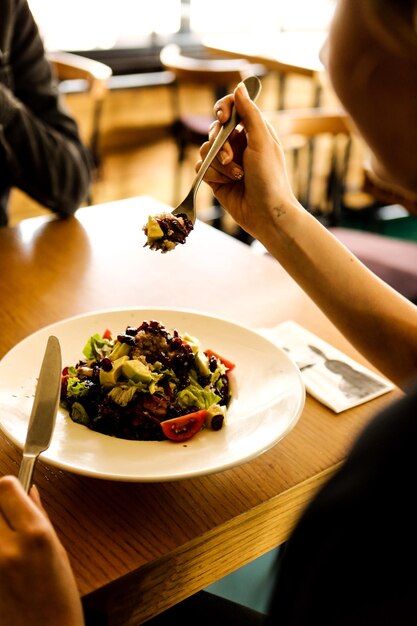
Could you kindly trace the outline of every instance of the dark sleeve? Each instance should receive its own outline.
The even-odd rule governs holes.
[[[268,626],[381,626],[415,626],[417,622],[417,596],[415,586],[415,571],[417,555],[417,519],[415,503],[417,472],[417,394],[415,390],[376,417],[359,438],[341,468],[319,492],[305,511],[285,547],[278,568],[278,575],[268,620]]]
[[[14,13],[8,16],[9,48],[7,52],[7,80],[0,84],[0,144],[6,164],[9,185],[20,188],[44,206],[63,215],[72,215],[87,196],[91,177],[91,159],[88,151],[81,142],[76,124],[60,101],[56,83],[53,79],[51,68],[45,57],[43,44],[34,20],[25,0],[16,0]]]

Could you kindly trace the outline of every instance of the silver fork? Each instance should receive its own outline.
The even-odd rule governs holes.
[[[206,173],[212,162],[232,132],[240,122],[240,119],[234,106],[233,106],[230,118],[221,128],[192,183],[189,193],[185,198],[171,213],[175,215],[184,214],[194,225],[196,218],[196,197],[198,189]],[[261,90],[261,81],[255,76],[250,76],[243,81],[245,84],[251,99],[255,101]]]

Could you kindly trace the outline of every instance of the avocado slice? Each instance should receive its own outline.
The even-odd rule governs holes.
[[[154,217],[150,216],[148,217],[147,228],[147,235],[149,239],[159,239],[164,237],[164,233],[160,226],[158,222]]]
[[[136,383],[141,382],[149,383],[153,381],[154,377],[153,372],[141,361],[136,359],[132,359],[124,362],[122,368],[124,376],[129,379]]]
[[[186,333],[182,335],[182,339],[187,342],[190,346],[195,355],[198,351],[200,347],[200,343],[198,339],[191,335],[187,333]]]
[[[196,354],[195,355],[195,363],[197,371],[203,376],[210,376],[209,362],[208,358],[205,353],[201,350],[198,350]]]
[[[130,352],[130,348],[132,348],[126,343],[122,343],[118,341],[117,341],[108,357],[111,361],[114,361],[123,356],[127,356]]]
[[[123,364],[129,360],[129,356],[125,355],[113,361],[113,366],[111,370],[107,371],[100,369],[100,384],[103,386],[114,386],[122,373]]]

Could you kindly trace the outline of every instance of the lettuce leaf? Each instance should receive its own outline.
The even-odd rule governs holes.
[[[199,385],[192,382],[189,386],[182,390],[177,394],[176,403],[182,408],[186,408],[190,406],[194,407],[195,406],[201,409],[207,409],[221,400],[222,398],[209,389],[203,388]]]
[[[89,361],[92,360],[99,360],[107,356],[112,350],[114,346],[114,340],[105,339],[97,333],[90,337],[83,349],[83,353]]]
[[[88,395],[89,389],[91,386],[91,381],[81,381],[77,376],[67,378],[67,390],[66,394],[67,398],[77,398],[82,397]]]

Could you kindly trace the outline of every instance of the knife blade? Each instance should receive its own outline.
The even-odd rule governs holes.
[[[34,469],[38,456],[49,447],[52,438],[60,396],[62,363],[61,358],[61,350],[59,340],[54,336],[49,336],[40,371],[33,405],[29,422],[28,429],[18,476],[26,492],[30,489]]]

